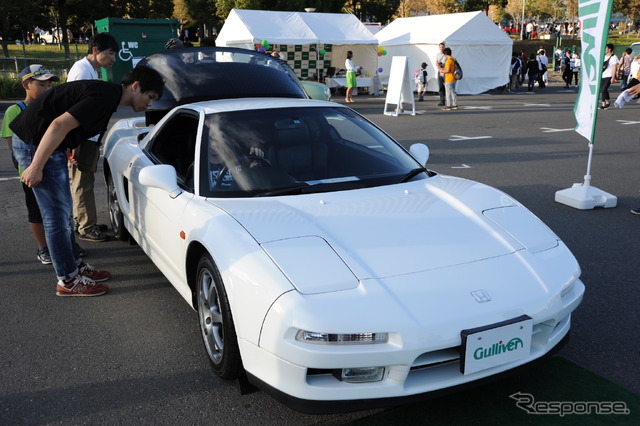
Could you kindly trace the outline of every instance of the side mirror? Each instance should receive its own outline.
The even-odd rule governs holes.
[[[417,143],[410,146],[410,152],[415,159],[425,168],[429,158],[429,148],[425,145],[421,143]]]
[[[169,165],[154,165],[145,167],[140,171],[139,178],[140,183],[145,186],[152,187],[164,190],[169,193],[170,198],[175,198],[183,192],[178,186],[177,181],[177,175],[174,167]]]

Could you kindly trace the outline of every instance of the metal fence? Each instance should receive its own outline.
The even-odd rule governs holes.
[[[75,62],[87,55],[87,45],[79,43],[61,44],[50,44],[46,45],[32,44],[3,43],[0,53],[0,77],[12,79],[17,77],[23,68],[31,64],[41,64],[64,80],[68,71]]]

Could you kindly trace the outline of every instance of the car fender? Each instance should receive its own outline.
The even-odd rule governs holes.
[[[238,337],[257,344],[264,319],[273,302],[283,294],[295,288],[255,240],[236,220],[215,204],[194,198],[183,220],[189,251],[195,246],[199,246],[211,255],[221,275],[229,299]],[[189,255],[185,253],[184,272],[183,276],[187,276],[190,265],[197,264],[198,259],[189,260]],[[186,300],[194,307],[193,300]]]

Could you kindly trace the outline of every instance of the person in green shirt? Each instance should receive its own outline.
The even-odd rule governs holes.
[[[21,84],[26,93],[25,99],[9,107],[6,111],[2,122],[1,137],[7,140],[14,164],[21,176],[22,171],[19,167],[12,150],[12,141],[13,133],[8,125],[35,99],[52,87],[52,82],[60,81],[59,77],[51,73],[41,65],[37,64],[33,64],[23,69],[20,75]],[[51,264],[52,262],[46,241],[44,227],[39,208],[32,189],[23,183],[21,184],[25,194],[25,201],[28,212],[28,221],[31,231],[38,246],[37,259],[44,264]]]

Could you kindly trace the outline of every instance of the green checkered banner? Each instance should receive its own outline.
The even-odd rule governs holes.
[[[310,78],[317,79],[319,73],[322,77],[326,76],[327,69],[331,66],[332,48],[331,44],[286,45],[277,45],[271,45],[271,50],[279,52],[281,59],[286,60],[289,65],[294,71],[299,78],[305,79]],[[256,44],[256,50],[260,50],[261,44]]]

